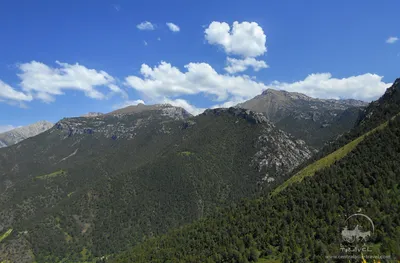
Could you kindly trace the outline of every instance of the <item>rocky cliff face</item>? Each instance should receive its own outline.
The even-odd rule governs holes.
[[[55,129],[61,131],[60,135],[63,139],[76,135],[91,135],[96,137],[101,136],[114,139],[133,139],[139,130],[143,131],[151,125],[158,122],[161,126],[157,132],[168,133],[168,130],[163,123],[165,121],[173,121],[184,120],[192,116],[182,108],[172,106],[167,104],[161,105],[154,105],[148,106],[141,104],[137,106],[131,106],[106,114],[88,117],[66,118],[61,120],[54,125]],[[55,130],[50,131],[54,132]]]
[[[317,149],[323,146],[325,142],[351,129],[354,125],[363,107],[367,105],[365,102],[354,100],[315,99],[300,93],[268,89],[258,96],[246,102],[237,105],[236,107],[243,108],[262,113],[279,128],[291,134]]]
[[[10,131],[6,132],[0,134],[0,148],[2,147],[6,147],[17,143],[23,140],[37,135],[51,128],[53,125],[52,123],[45,121],[39,121],[39,122],[26,126],[14,129]]]
[[[176,107],[169,104],[143,105],[145,104],[139,104],[134,106],[130,106],[120,109],[114,111],[107,114],[108,115],[120,115],[138,113],[146,111],[148,112],[151,111],[161,112],[161,115],[170,117],[176,120],[181,120],[193,116],[181,107]]]
[[[232,107],[228,108],[207,109],[203,114],[204,115],[216,115],[227,114],[238,117],[242,118],[252,123],[256,124],[261,123],[265,123],[269,122],[263,113],[261,113],[253,111],[240,108],[237,108]]]
[[[103,113],[97,112],[90,112],[81,116],[82,117],[97,117],[103,115]]]
[[[262,182],[270,183],[275,181],[276,179],[288,174],[299,164],[311,157],[313,151],[303,140],[297,139],[285,132],[276,128],[274,124],[266,118],[263,113],[257,112],[236,107],[229,108],[207,109],[202,115],[208,116],[213,115],[217,116],[228,115],[234,116],[243,119],[252,124],[262,124],[259,135],[255,138],[253,147],[258,150],[257,151],[251,160],[250,166],[254,167],[260,172],[264,174]]]

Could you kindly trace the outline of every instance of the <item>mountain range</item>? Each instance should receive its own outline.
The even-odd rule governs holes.
[[[165,235],[143,242],[132,249],[109,260],[109,262],[274,262],[398,262],[400,258],[400,222],[398,216],[400,212],[399,164],[400,160],[400,79],[398,79],[379,100],[373,102],[365,109],[354,127],[335,144],[335,151],[329,146],[321,152],[327,153],[323,157],[292,173],[288,180],[281,184],[271,192],[262,194],[256,198],[243,200],[237,204],[225,208],[199,221],[170,231]],[[344,234],[346,229],[361,229],[359,233],[367,233],[368,239],[345,239]]]
[[[47,121],[40,121],[33,124],[27,126],[21,127],[2,133],[0,133],[0,148],[9,146],[17,143],[28,138],[35,136],[49,129],[53,126],[53,124]]]
[[[0,150],[0,261],[21,262],[101,262],[107,259],[122,262],[205,262],[253,262],[261,257],[273,256],[277,260],[287,260],[281,255],[298,253],[286,247],[291,241],[289,233],[294,233],[293,218],[306,225],[296,214],[290,215],[292,203],[302,203],[300,193],[306,195],[308,201],[319,198],[313,176],[308,173],[305,188],[291,187],[291,182],[304,177],[303,168],[310,170],[316,156],[330,154],[387,120],[394,117],[398,104],[398,81],[379,100],[368,105],[356,100],[324,100],[311,98],[299,93],[269,90],[251,100],[230,108],[209,109],[196,117],[181,108],[165,104],[131,106],[108,113],[90,113],[80,117],[62,119],[42,133]],[[283,236],[286,243],[274,243],[262,234],[267,222],[278,230],[284,216],[292,217],[287,224],[288,229]],[[243,244],[244,248],[236,248],[223,254],[219,249],[230,248],[232,244],[243,246],[235,241],[247,235],[252,235]],[[337,177],[337,184],[346,184],[345,177]],[[334,158],[340,159],[349,162],[342,153]],[[314,220],[322,220],[319,214],[312,214]],[[307,250],[306,259],[315,252]],[[396,121],[391,126],[396,135]],[[280,245],[288,250],[276,251]],[[355,149],[363,156],[364,150]],[[249,198],[250,202],[244,202],[242,198]],[[201,235],[202,230],[211,235]],[[267,212],[270,221],[264,218]],[[396,178],[391,174],[390,182]],[[279,237],[275,231],[272,237]],[[154,254],[154,247],[160,248]],[[387,148],[392,152],[397,148]]]

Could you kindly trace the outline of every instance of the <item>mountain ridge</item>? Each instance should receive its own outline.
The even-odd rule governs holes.
[[[242,109],[215,109],[199,115],[186,118],[182,111],[168,106],[163,106],[153,110],[106,115],[90,118],[78,117],[61,119],[52,129],[0,152],[0,229],[0,233],[13,229],[12,233],[0,243],[0,259],[10,259],[20,262],[57,262],[63,259],[69,262],[85,261],[77,248],[85,248],[92,259],[126,248],[149,237],[164,233],[168,229],[181,226],[209,214],[218,206],[223,206],[256,193],[261,189],[270,189],[297,165],[310,157],[312,150],[303,142],[278,129],[261,114]],[[34,258],[29,256],[29,250],[33,251]],[[17,235],[26,231],[27,235]]]
[[[236,105],[236,107],[248,109],[257,112],[261,112],[279,128],[306,142],[317,150],[322,148],[325,142],[335,138],[352,128],[359,117],[363,108],[367,105],[367,103],[352,99],[345,100],[323,99],[313,98],[301,93],[279,90],[267,89],[261,94],[245,102]]]
[[[359,132],[359,127],[368,131],[356,140],[343,157],[334,160],[330,165],[314,171],[315,175],[299,178],[300,183],[284,185],[283,189],[278,188],[274,195],[265,194],[253,199],[246,199],[227,208],[222,209],[210,216],[170,231],[165,235],[148,240],[119,255],[110,258],[109,262],[117,263],[130,262],[267,262],[346,262],[358,262],[362,259],[375,258],[385,254],[384,262],[397,262],[400,258],[400,233],[399,229],[400,197],[399,178],[400,172],[398,164],[400,160],[400,121],[399,112],[393,113],[400,105],[400,101],[396,99],[397,87],[386,92],[391,96],[384,96],[379,99],[379,108],[372,102],[368,107],[372,115],[386,117],[372,121],[366,114],[350,133]],[[365,242],[353,244],[344,240],[342,230],[347,228],[348,218],[357,213],[362,213],[372,218],[374,225],[370,238]],[[357,250],[357,245],[367,246],[367,250]],[[361,221],[357,220],[352,227],[360,225]]]
[[[49,129],[53,126],[53,123],[46,121],[38,121],[38,122],[25,126],[16,128],[12,130],[2,133],[0,133],[0,148],[10,146],[28,138],[35,136]]]

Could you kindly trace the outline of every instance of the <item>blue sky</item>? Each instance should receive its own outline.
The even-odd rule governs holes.
[[[81,115],[93,111],[108,112],[116,108],[142,101],[147,104],[168,103],[184,107],[195,114],[208,107],[229,106],[250,98],[267,88],[283,89],[301,92],[314,97],[327,98],[355,98],[369,101],[378,97],[399,76],[398,67],[400,60],[400,30],[396,12],[400,7],[400,2],[394,0],[385,2],[355,0],[351,1],[250,1],[108,1],[104,0],[36,1],[7,0],[0,3],[0,130],[28,124],[41,120],[56,121],[64,117]],[[166,23],[172,23],[180,29],[172,31]]]

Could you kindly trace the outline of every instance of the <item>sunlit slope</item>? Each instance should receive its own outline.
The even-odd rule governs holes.
[[[290,185],[297,182],[301,182],[305,177],[312,176],[318,171],[324,168],[329,167],[337,161],[345,157],[349,153],[356,148],[357,145],[361,142],[368,136],[378,131],[384,129],[388,124],[388,120],[382,124],[350,142],[337,150],[328,155],[309,165],[297,173],[282,184],[277,187],[271,194],[275,195],[285,189]],[[400,114],[397,115],[391,118],[393,119]]]

